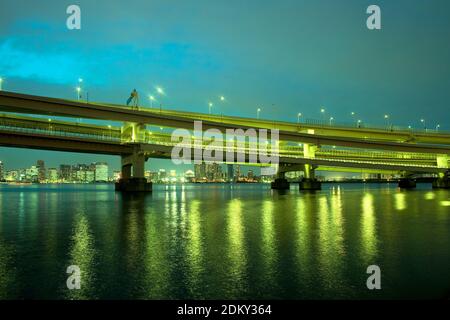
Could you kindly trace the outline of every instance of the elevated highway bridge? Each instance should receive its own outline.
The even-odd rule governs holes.
[[[172,149],[177,142],[172,142],[170,134],[148,130],[146,126],[193,129],[195,120],[202,120],[203,131],[212,128],[225,132],[228,129],[278,129],[280,138],[279,149],[280,170],[274,187],[286,188],[284,173],[288,171],[305,171],[305,180],[315,182],[314,171],[333,168],[340,170],[360,172],[399,172],[408,175],[416,173],[436,173],[439,177],[437,187],[448,187],[448,174],[450,147],[450,134],[445,132],[400,130],[393,131],[374,128],[331,126],[317,124],[293,123],[166,110],[146,109],[134,110],[120,105],[93,103],[86,103],[7,92],[0,92],[0,139],[0,145],[5,146],[118,155],[122,157],[122,172],[124,179],[143,179],[144,162],[149,158],[170,158]],[[81,118],[120,122],[122,126],[83,124],[73,120]],[[65,120],[47,119],[39,117],[44,115],[70,118]],[[247,159],[254,152],[247,143],[245,150]],[[223,151],[236,151],[229,148],[223,140]],[[185,146],[194,148],[192,142]],[[139,190],[138,185],[129,190]]]

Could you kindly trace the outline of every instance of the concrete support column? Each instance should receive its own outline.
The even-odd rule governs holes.
[[[320,190],[321,188],[321,182],[317,181],[316,177],[315,176],[315,169],[313,165],[311,164],[305,164],[304,167],[304,177],[299,183],[299,189],[302,190]],[[309,144],[304,144],[304,157],[307,158],[314,159],[317,148],[317,146]]]
[[[439,174],[438,178],[434,181],[432,185],[434,189],[450,189],[450,179],[449,172],[448,170],[445,172],[439,173]],[[437,165],[439,168],[443,168],[447,169],[449,168],[448,163],[448,155],[446,154],[439,154],[441,155],[437,155]]]
[[[145,154],[139,150],[138,146],[132,154],[122,156],[122,177],[115,185],[116,191],[129,192],[152,192],[152,183],[147,181],[145,177],[145,160],[146,162]]]
[[[275,182],[274,180],[271,184],[271,188],[277,190],[287,190],[290,188],[290,184],[289,183],[285,177],[285,166],[284,166],[280,164],[278,171],[276,175]]]
[[[413,177],[411,173],[404,172],[399,180],[398,185],[399,188],[404,189],[412,189],[416,188],[416,181]]]
[[[130,164],[125,164],[127,165],[122,165],[121,176],[122,179],[128,179],[132,177],[131,173],[132,167],[132,165]]]

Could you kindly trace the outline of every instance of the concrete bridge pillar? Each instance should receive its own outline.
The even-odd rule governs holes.
[[[438,177],[435,181],[434,180],[432,185],[434,189],[450,189],[450,181],[449,170],[448,170],[444,173],[439,173]],[[448,163],[448,156],[447,154],[443,154],[441,155],[437,155],[437,166],[440,168],[444,168],[448,169],[449,168]]]
[[[416,181],[413,177],[411,173],[403,173],[401,178],[400,178],[398,183],[398,187],[402,189],[412,189],[416,188]]]
[[[321,182],[318,181],[315,176],[315,167],[311,164],[304,164],[304,175],[303,179],[299,183],[299,190],[321,190]],[[307,158],[314,159],[316,150],[317,150],[317,146],[308,144],[304,144],[304,157]]]
[[[277,172],[275,180],[271,183],[271,188],[277,190],[287,190],[290,188],[290,184],[289,183],[285,177],[285,166],[280,164],[278,172]]]
[[[139,150],[137,147],[133,154],[127,155],[122,156],[121,162],[122,164],[122,176],[120,180],[116,182],[115,187],[116,191],[131,192],[152,192],[152,183],[147,181],[145,177],[145,167],[146,157],[144,153]]]

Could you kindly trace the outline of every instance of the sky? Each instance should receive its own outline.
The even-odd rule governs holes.
[[[158,101],[167,109],[208,112],[208,102],[214,102],[213,113],[251,117],[255,117],[257,108],[261,108],[261,118],[296,121],[299,111],[307,119],[321,119],[320,109],[325,108],[327,117],[332,117],[339,122],[353,122],[351,111],[365,123],[383,125],[386,113],[395,125],[421,127],[420,119],[425,119],[428,129],[440,124],[442,130],[450,130],[450,2],[446,0],[399,0],[393,1],[337,0],[229,0],[225,1],[213,0],[133,0],[123,1],[103,0],[57,1],[1,0],[0,5],[0,73],[4,90],[46,96],[76,99],[75,88],[79,77],[84,79],[83,90],[89,92],[90,101],[124,103],[133,87],[139,91],[144,105],[151,105],[144,97],[155,93],[155,86],[162,86],[167,94]],[[119,159],[115,157],[5,148],[1,147],[0,158],[7,168],[30,167],[38,159],[44,159],[49,167],[65,163],[87,163],[106,160],[113,167],[119,168]],[[375,3],[381,8],[382,30],[370,30],[366,27],[367,7]],[[67,6],[77,4],[81,9],[81,30],[67,30]],[[146,168],[172,167],[170,161],[150,160]],[[219,102],[220,95],[227,97],[224,103]]]

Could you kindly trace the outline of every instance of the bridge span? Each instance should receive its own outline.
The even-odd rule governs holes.
[[[170,158],[172,148],[176,144],[168,134],[149,131],[146,126],[150,125],[164,127],[193,129],[195,120],[203,120],[203,130],[214,128],[223,132],[227,129],[243,129],[256,128],[280,130],[279,156],[280,164],[277,177],[272,186],[277,189],[288,188],[284,173],[290,171],[304,171],[304,179],[299,188],[310,189],[318,189],[320,185],[315,178],[314,172],[323,168],[331,168],[360,171],[401,172],[407,182],[404,186],[413,186],[411,175],[419,173],[433,173],[438,175],[435,187],[450,188],[448,176],[450,145],[450,133],[393,131],[368,128],[322,126],[311,124],[297,124],[265,120],[207,115],[197,113],[150,109],[132,110],[127,107],[109,104],[86,103],[6,92],[0,92],[0,111],[4,112],[0,119],[0,145],[5,146],[76,152],[84,152],[117,155],[122,156],[122,183],[117,187],[132,191],[147,190],[151,188],[144,182],[144,165],[148,158]],[[82,118],[122,122],[122,126],[82,124],[69,118]],[[64,117],[68,120],[43,119],[38,117],[22,116],[17,114],[28,114]],[[246,144],[245,152],[248,159],[254,151]],[[223,152],[236,151],[236,146],[231,151],[223,140]],[[185,147],[193,148],[193,141]]]

